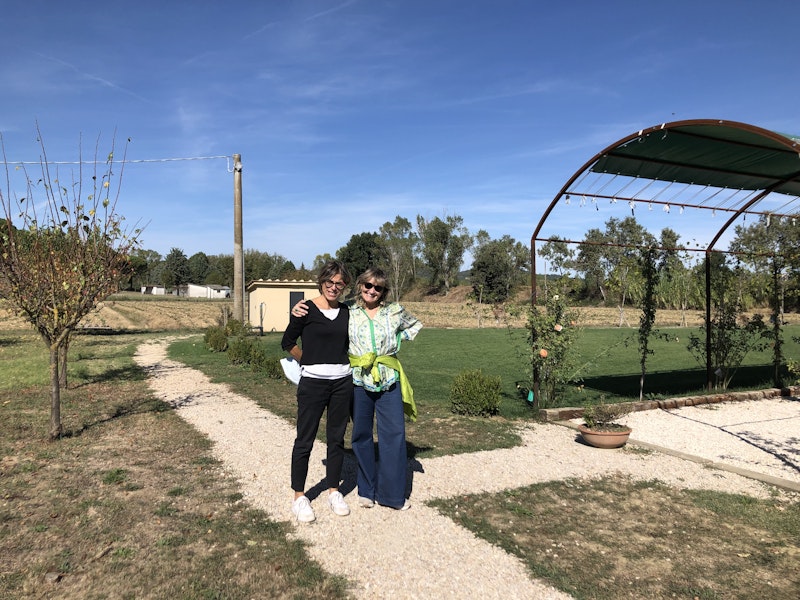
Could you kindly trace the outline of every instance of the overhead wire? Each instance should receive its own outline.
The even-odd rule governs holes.
[[[219,156],[176,157],[170,158],[144,159],[125,159],[108,161],[120,164],[149,163],[187,161],[222,159],[231,160],[232,156],[217,155]],[[79,161],[3,161],[10,165],[37,165],[41,164],[54,165],[68,165],[95,164],[106,161],[94,160],[83,160]]]

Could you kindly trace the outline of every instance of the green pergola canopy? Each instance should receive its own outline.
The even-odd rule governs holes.
[[[664,181],[686,183],[732,189],[763,190],[800,197],[800,138],[769,131],[740,123],[720,121],[685,121],[643,130],[605,150],[591,167],[590,171]]]
[[[558,239],[566,243],[588,243],[559,237],[539,237],[542,228],[552,211],[563,198],[567,205],[575,198],[581,206],[594,205],[599,212],[599,202],[626,203],[633,215],[637,206],[646,203],[648,212],[658,205],[668,214],[673,207],[683,212],[684,208],[701,210],[713,217],[718,212],[727,216],[722,225],[708,227],[716,232],[710,242],[694,250],[706,252],[706,323],[710,322],[711,299],[709,254],[726,230],[738,219],[750,214],[765,218],[768,226],[773,217],[800,224],[800,137],[778,133],[743,123],[719,120],[689,120],[662,124],[638,131],[612,144],[587,161],[564,185],[543,213],[531,237],[531,271],[532,305],[536,305],[536,242]],[[712,379],[710,344],[711,327],[706,329],[706,368],[709,390]],[[538,383],[534,372],[534,387]]]
[[[668,213],[670,208],[707,210],[712,217],[718,213],[727,217],[705,249],[712,250],[722,234],[740,217],[748,215],[800,219],[800,136],[786,135],[740,122],[706,119],[665,123],[632,133],[599,152],[582,166],[565,184],[544,212],[532,236],[532,242],[547,240],[538,236],[554,207],[563,199],[569,204],[571,198],[579,198],[581,203],[597,203],[603,201],[628,203],[633,211],[635,205],[661,206]]]

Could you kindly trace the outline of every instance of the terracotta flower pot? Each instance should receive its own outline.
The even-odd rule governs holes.
[[[584,441],[588,444],[597,448],[608,449],[618,448],[625,445],[632,431],[630,428],[626,428],[614,431],[607,431],[593,430],[588,428],[584,425],[580,425],[579,430]]]

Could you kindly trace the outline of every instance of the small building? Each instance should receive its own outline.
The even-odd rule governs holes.
[[[247,316],[249,323],[252,327],[260,327],[262,332],[277,331],[284,331],[289,323],[291,307],[300,300],[313,297],[319,294],[319,288],[316,281],[304,280],[269,280],[253,280],[246,288],[248,295],[248,305]]]
[[[181,288],[179,295],[183,295],[187,297],[196,298],[223,299],[231,297],[231,290],[229,286],[213,285],[199,285],[190,283],[185,286],[185,290]]]
[[[166,288],[163,286],[151,285],[141,286],[141,294],[154,295],[166,295]]]

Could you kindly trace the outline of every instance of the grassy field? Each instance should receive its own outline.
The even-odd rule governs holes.
[[[300,543],[287,539],[288,524],[274,520],[245,504],[235,483],[228,478],[210,452],[209,442],[149,393],[143,372],[131,361],[135,348],[144,335],[78,336],[72,344],[69,388],[62,393],[62,414],[67,436],[56,442],[47,441],[49,410],[46,352],[38,337],[26,332],[0,335],[0,598],[18,599],[61,598],[170,598],[179,599],[326,598],[346,596],[346,582],[322,571],[308,556]]]
[[[0,483],[0,597],[19,598],[171,598],[346,597],[346,582],[321,570],[287,534],[289,525],[250,508],[210,454],[208,442],[151,395],[131,355],[147,335],[76,336],[71,350],[70,385],[63,395],[64,439],[48,443],[47,356],[43,344],[30,332],[0,332]],[[608,479],[553,482],[504,492],[436,501],[440,510],[486,539],[521,557],[534,575],[579,598],[796,598],[800,585],[800,502],[778,491],[770,501],[708,492],[681,492],[655,483]],[[514,339],[503,329],[458,330],[426,329],[400,353],[411,378],[420,410],[420,421],[409,426],[410,453],[419,458],[516,445],[516,426],[534,418],[513,384],[521,367]],[[294,418],[294,386],[230,364],[225,355],[207,352],[196,335],[171,347],[170,355],[200,369],[290,421]],[[586,386],[576,399],[592,394],[624,395],[636,377],[635,348],[619,342],[625,330],[585,330]],[[479,367],[502,376],[504,397],[500,416],[488,419],[458,417],[449,412],[449,382],[459,370]],[[663,393],[686,388],[696,368],[682,343],[685,332],[674,331],[679,341],[657,349],[652,365],[654,382],[663,368]],[[753,355],[733,383],[758,385],[769,357]],[[276,356],[280,355],[277,333],[260,339]]]
[[[487,329],[423,329],[415,341],[403,344],[399,356],[412,382],[417,400],[437,411],[441,404],[448,412],[451,381],[460,371],[478,369],[501,377],[503,399],[500,415],[508,420],[532,416],[517,385],[528,383],[529,367],[526,361],[526,330]],[[635,330],[614,328],[588,328],[581,330],[577,345],[579,368],[576,373],[580,380],[561,389],[560,406],[579,406],[604,396],[609,400],[630,400],[638,398],[640,369]],[[644,394],[659,398],[705,394],[705,368],[699,364],[686,348],[690,334],[698,334],[697,328],[670,328],[660,330],[668,335],[668,339],[654,339],[651,344],[653,355],[649,357]],[[733,390],[758,389],[772,387],[771,350],[749,353],[730,384]],[[800,357],[800,345],[792,339],[800,336],[800,325],[789,325],[784,330],[784,352],[787,357]],[[173,354],[176,359],[206,362],[208,357],[184,344],[178,344]],[[270,355],[277,357],[285,356],[280,349],[280,334],[272,333],[258,338]]]
[[[425,457],[514,446],[519,440],[515,432],[519,423],[537,419],[537,412],[531,409],[517,386],[527,376],[524,358],[525,332],[500,329],[423,329],[417,339],[402,346],[399,356],[412,384],[421,418],[407,427],[410,456]],[[603,397],[610,401],[638,400],[639,366],[635,343],[624,343],[634,335],[629,329],[583,329],[579,342],[583,378],[580,384],[564,386],[560,406],[579,406]],[[172,344],[169,356],[206,372],[214,381],[224,383],[287,419],[293,419],[295,409],[294,386],[239,367],[232,367],[224,354],[207,352],[199,336]],[[649,397],[663,398],[707,393],[704,387],[705,373],[685,348],[690,329],[670,329],[670,340],[654,342],[645,390]],[[457,373],[474,368],[501,377],[502,396],[499,414],[490,419],[455,416],[450,409],[450,386]],[[736,390],[771,388],[770,352],[751,353],[732,381]],[[277,358],[285,356],[280,347],[280,334],[273,333],[257,338],[268,354]],[[797,342],[787,341],[787,356],[798,356],[800,352]],[[800,333],[800,326],[788,326],[786,340]]]

